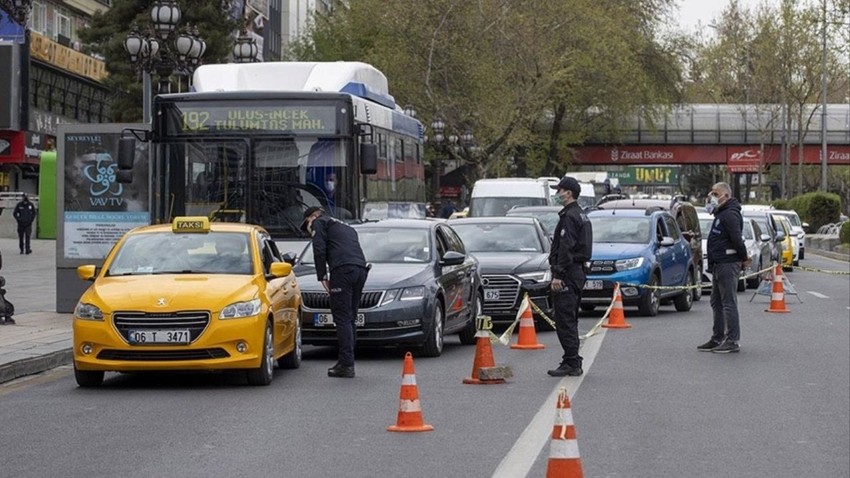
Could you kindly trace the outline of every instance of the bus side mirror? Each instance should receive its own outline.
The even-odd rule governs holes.
[[[360,143],[360,170],[361,174],[368,175],[377,174],[377,145],[369,143]]]
[[[134,163],[136,148],[136,140],[133,138],[120,138],[118,148],[118,166],[119,170],[132,170]]]
[[[133,182],[133,170],[121,170],[119,169],[116,173],[116,181],[121,184],[129,184]]]

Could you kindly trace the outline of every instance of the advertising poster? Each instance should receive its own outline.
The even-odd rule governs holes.
[[[64,259],[103,259],[117,241],[130,229],[150,223],[149,202],[149,183],[147,163],[147,144],[138,141],[134,165],[134,181],[129,184],[117,183],[117,163],[119,132],[111,133],[68,133],[64,139]]]

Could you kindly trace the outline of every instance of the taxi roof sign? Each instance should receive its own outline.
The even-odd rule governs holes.
[[[172,227],[172,232],[177,233],[206,233],[210,231],[210,223],[208,218],[204,216],[190,216],[188,217],[177,217],[173,220]]]

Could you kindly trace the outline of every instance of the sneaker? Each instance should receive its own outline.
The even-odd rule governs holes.
[[[711,348],[711,352],[716,353],[735,353],[739,352],[740,348],[739,344],[728,340],[719,346],[712,349]]]
[[[581,367],[574,367],[567,364],[560,364],[557,369],[549,370],[547,373],[551,376],[557,377],[570,376],[580,376],[584,373]]]
[[[349,367],[337,365],[333,367],[328,369],[328,377],[347,378],[355,378],[355,371],[354,367]]]
[[[709,341],[703,344],[698,346],[697,349],[700,351],[708,352],[711,351],[721,345],[721,344],[713,340],[709,340]]]

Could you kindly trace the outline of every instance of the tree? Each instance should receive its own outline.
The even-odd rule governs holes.
[[[138,122],[142,120],[142,85],[138,74],[130,62],[123,43],[133,24],[143,29],[150,25],[150,11],[153,5],[154,0],[116,0],[108,11],[95,13],[88,28],[80,30],[80,38],[91,48],[92,52],[101,56],[105,59],[108,76],[104,83],[113,91],[110,103],[111,117],[117,122]],[[192,25],[197,27],[201,36],[208,45],[202,61],[206,63],[217,63],[226,61],[230,54],[232,43],[232,35],[237,27],[236,23],[228,19],[221,11],[229,11],[228,1],[210,2],[202,0],[179,0],[182,17],[180,26]]]

